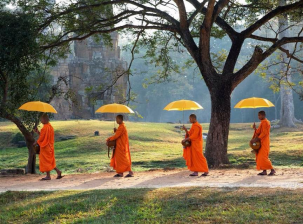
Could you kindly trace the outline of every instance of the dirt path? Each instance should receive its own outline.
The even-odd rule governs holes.
[[[257,171],[251,170],[239,170],[235,169],[221,170],[211,170],[209,177],[190,177],[187,175],[191,172],[182,169],[169,171],[162,171],[139,172],[132,178],[113,178],[114,173],[79,174],[67,175],[62,180],[56,180],[54,175],[52,181],[40,181],[38,180],[44,176],[40,175],[30,175],[20,176],[0,177],[0,192],[4,192],[9,190],[14,191],[26,191],[49,190],[77,190],[100,189],[140,188],[182,187],[194,186],[205,187],[263,187],[267,188],[271,187],[290,188],[290,189],[303,188],[303,168],[286,168],[277,170],[278,175],[274,176],[257,176]]]

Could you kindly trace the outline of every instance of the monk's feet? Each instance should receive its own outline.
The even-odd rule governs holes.
[[[275,170],[271,170],[271,172],[267,175],[269,176],[273,176],[277,173],[276,172]]]
[[[39,180],[44,181],[51,180],[51,178],[49,177],[45,177]]]
[[[123,177],[123,174],[117,174],[113,177]]]
[[[209,174],[210,173],[206,172],[202,174],[201,177],[205,177],[209,175]]]
[[[134,177],[134,175],[132,174],[127,174],[125,177],[125,178]]]
[[[266,170],[264,173],[264,171],[258,174],[258,175],[262,176],[267,175],[267,174]]]
[[[195,172],[189,175],[190,176],[198,176],[198,172]]]
[[[134,173],[131,171],[128,172],[130,173],[126,175],[125,178],[134,177]]]
[[[57,173],[57,178],[55,179],[60,179],[64,177],[63,175],[62,177],[62,172],[60,171],[58,172]]]

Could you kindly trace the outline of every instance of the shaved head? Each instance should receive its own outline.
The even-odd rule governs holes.
[[[265,116],[266,116],[266,115],[265,111],[259,111],[258,114]]]
[[[258,115],[259,120],[264,120],[266,118],[266,114],[265,111],[260,111],[259,110]]]
[[[123,121],[124,118],[123,115],[118,115],[115,117]]]
[[[123,122],[123,115],[118,115],[117,114],[116,119],[117,124],[122,124]]]
[[[47,113],[43,113],[41,117],[40,116],[41,123],[45,124],[49,123],[49,115],[48,117]]]
[[[194,114],[192,114],[188,117],[192,118],[197,119],[196,115]]]
[[[191,114],[189,117],[190,124],[191,123],[195,123],[197,120],[197,118],[195,114]]]

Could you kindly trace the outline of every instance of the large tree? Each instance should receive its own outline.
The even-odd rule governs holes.
[[[160,75],[162,78],[169,74],[169,70],[174,71],[178,67],[174,61],[170,60],[169,55],[170,51],[182,52],[182,45],[196,64],[210,92],[212,108],[210,125],[206,149],[206,156],[210,166],[215,167],[228,162],[227,150],[231,105],[231,92],[267,58],[278,50],[289,53],[288,56],[296,59],[295,55],[291,54],[284,46],[288,44],[303,42],[303,38],[299,28],[297,33],[292,32],[292,36],[279,37],[278,32],[263,36],[258,31],[263,29],[273,21],[277,20],[280,15],[302,14],[303,0],[290,0],[283,6],[279,6],[277,1],[261,1],[249,0],[245,1],[229,0],[159,0],[155,1],[141,0],[75,0],[62,4],[55,4],[50,7],[43,7],[35,1],[19,1],[19,5],[28,11],[45,16],[45,20],[39,29],[44,29],[58,25],[63,28],[58,31],[57,38],[50,44],[44,45],[45,49],[75,40],[81,40],[95,34],[100,34],[106,38],[109,33],[114,31],[125,30],[135,35],[134,45],[141,41],[148,49],[147,56],[153,58],[152,62],[159,66],[165,67]],[[230,41],[226,43],[230,47],[222,64],[218,65],[213,61],[219,56],[212,54],[211,38],[221,38],[228,35]],[[243,48],[248,43],[250,39],[257,40],[259,44],[251,47],[251,55],[244,64],[237,64]],[[302,26],[301,20],[297,21],[295,16],[289,22],[289,28],[296,24],[296,28]]]
[[[49,67],[54,65],[57,57],[63,53],[59,51],[53,52],[54,49],[43,51],[38,42],[43,40],[38,36],[41,34],[38,30],[38,22],[34,15],[25,13],[18,11],[13,12],[8,10],[2,9],[2,11],[0,6],[0,92],[0,117],[9,120],[15,124],[23,135],[28,149],[28,158],[27,173],[36,173],[36,155],[33,149],[33,145],[35,141],[34,136],[33,128],[39,124],[39,113],[33,112],[24,112],[17,110],[21,105],[29,101],[38,100],[50,102],[54,97],[64,93],[61,90],[62,83],[65,84],[65,77],[60,77],[54,85],[53,80],[48,71]]]

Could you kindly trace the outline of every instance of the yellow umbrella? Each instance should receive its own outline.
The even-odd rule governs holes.
[[[203,109],[203,107],[201,105],[194,101],[186,100],[181,100],[177,101],[174,101],[168,104],[163,110],[172,111],[183,111],[183,124],[184,122],[184,111],[187,110],[194,110]]]
[[[98,109],[97,108],[96,113],[134,113],[134,111],[132,109],[125,105],[119,104],[113,103],[115,104],[109,104],[102,106]]]
[[[53,113],[57,113],[57,112],[52,105],[39,101],[32,101],[24,104],[19,108],[19,110],[34,111],[48,113],[46,112]]]
[[[275,105],[267,99],[261,98],[251,97],[253,98],[250,98],[244,99],[237,103],[234,108],[253,108],[270,107],[274,107]]]
[[[194,101],[186,100],[181,100],[177,101],[174,101],[168,104],[163,110],[171,111],[174,110],[184,111],[185,110],[194,110],[203,109],[203,107],[201,105]]]
[[[113,103],[115,104],[109,104],[101,106],[100,108],[95,111],[95,113],[115,113],[113,114],[120,113],[134,113],[134,111],[132,109],[125,105],[119,104]],[[115,122],[114,125],[115,127]]]
[[[275,107],[275,105],[267,99],[261,98],[251,97],[253,98],[250,98],[244,99],[240,101],[236,104],[234,108],[254,108],[269,107]],[[255,120],[255,115],[254,118]],[[255,110],[254,111],[255,113]]]

